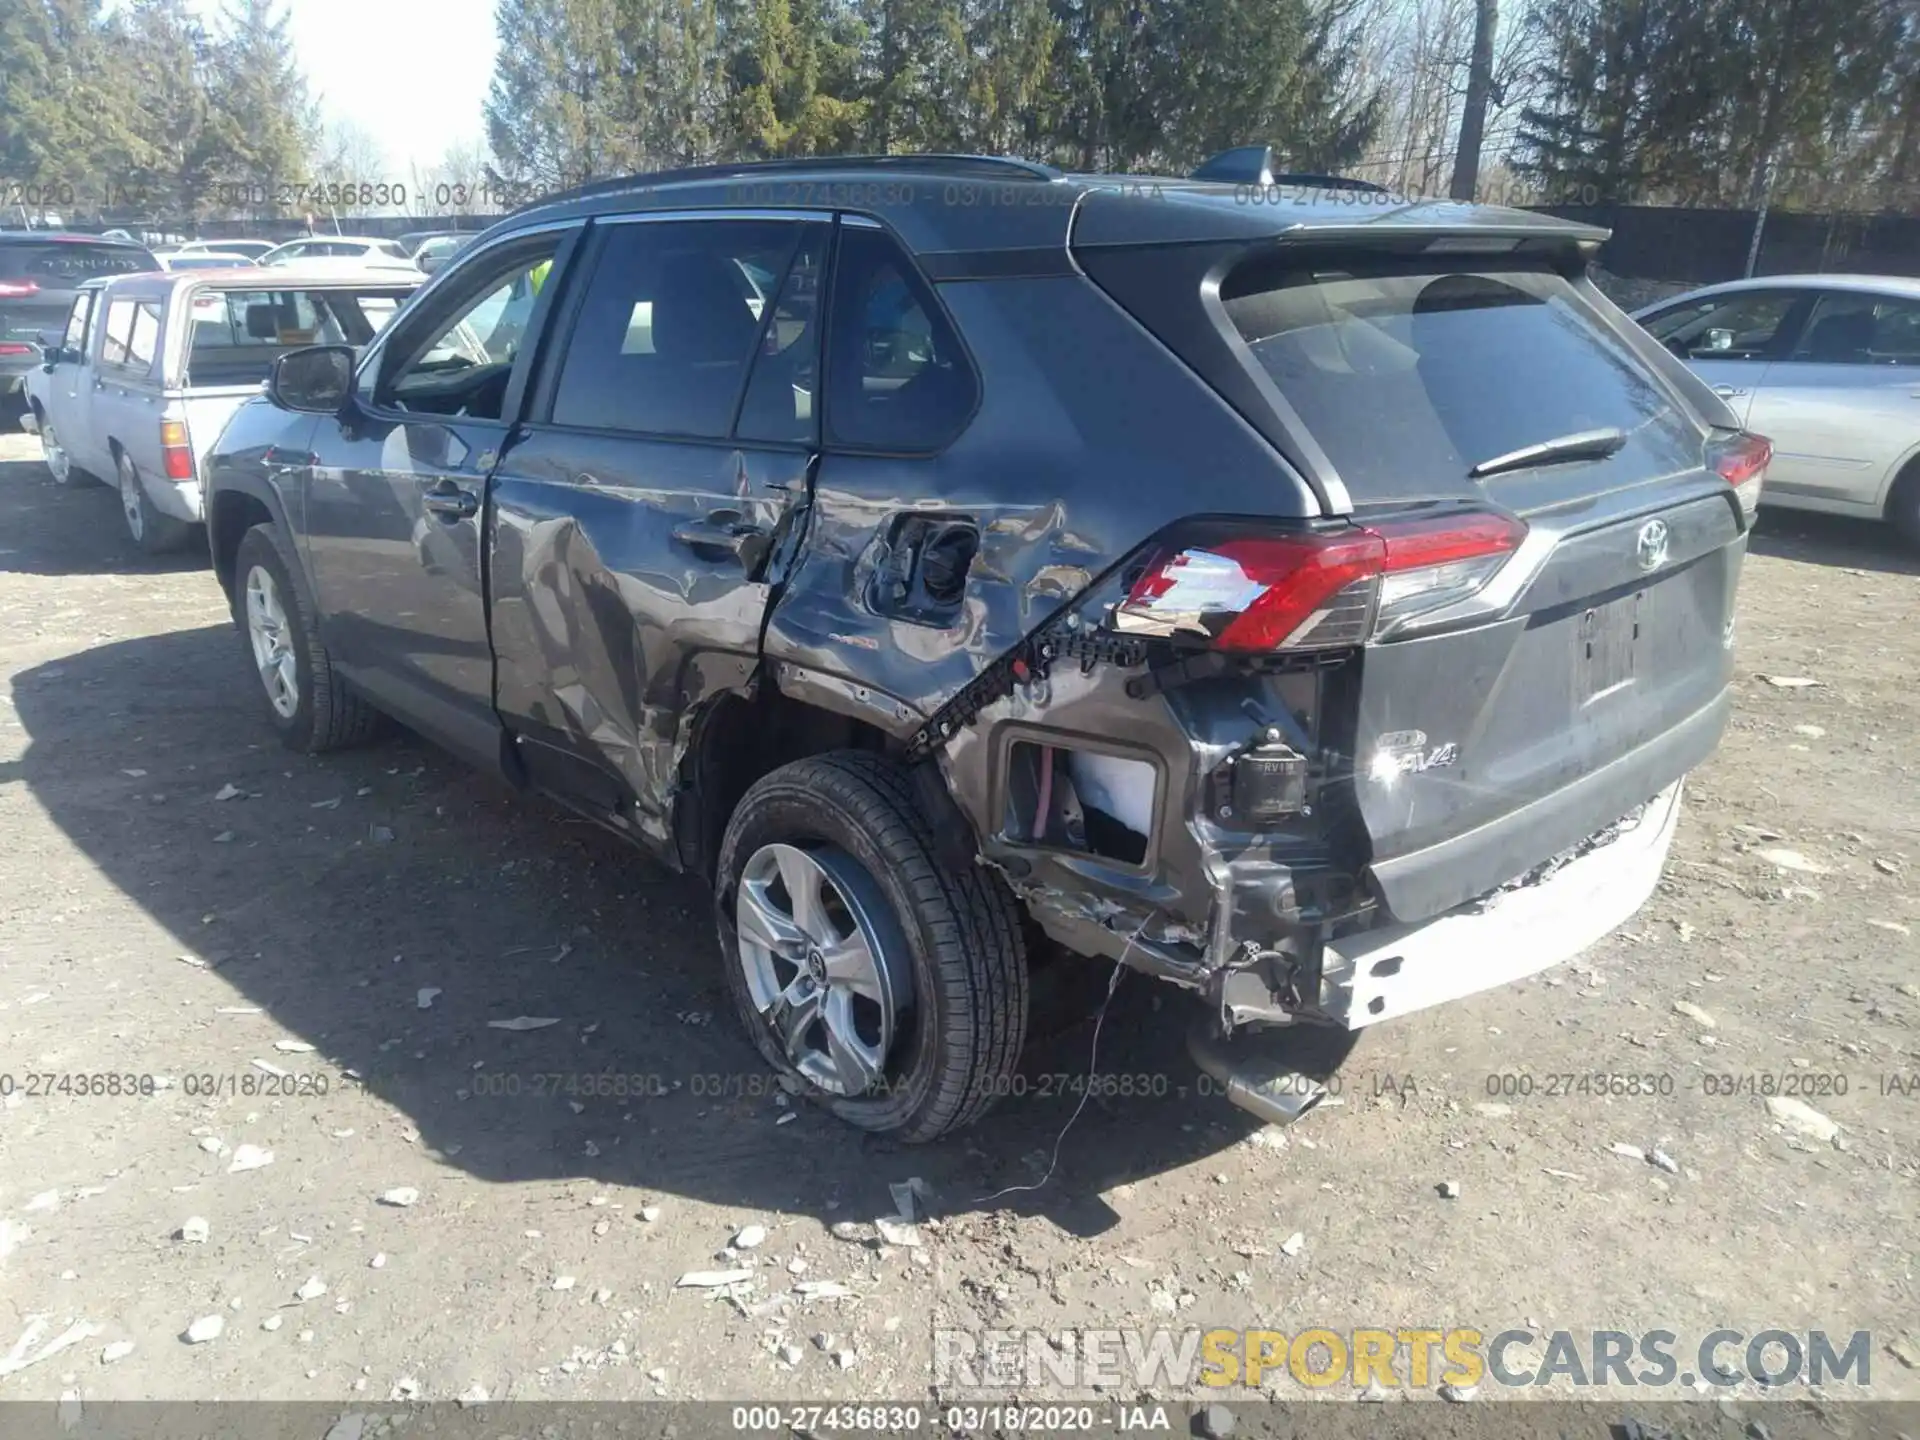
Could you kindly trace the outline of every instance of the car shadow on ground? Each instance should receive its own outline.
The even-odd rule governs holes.
[[[807,1103],[788,1106],[729,1013],[707,895],[698,883],[665,873],[614,837],[535,798],[518,796],[404,733],[366,749],[311,760],[277,746],[230,628],[211,626],[98,645],[15,675],[12,701],[30,742],[0,781],[24,786],[90,862],[280,1028],[401,1111],[441,1162],[497,1183],[587,1177],[738,1206],[811,1213],[827,1221],[885,1211],[888,1182],[922,1176],[948,1211],[1006,1208],[1047,1215],[1072,1233],[1095,1234],[1115,1220],[1098,1192],[1205,1157],[1245,1137],[1256,1124],[1203,1086],[1182,1044],[1193,1004],[1169,988],[1128,976],[1099,1028],[1099,1081],[1086,1085],[1094,1028],[1085,1011],[1054,1006],[1053,1033],[1032,1041],[1013,1093],[980,1124],[930,1146],[904,1147],[857,1132]],[[1108,974],[1103,964],[1067,988],[1099,998]],[[558,1023],[511,1031],[490,1024],[519,1016]],[[1060,1132],[1077,1109],[1048,1184],[1028,1190],[1046,1175]]]
[[[1877,521],[1805,511],[1763,508],[1748,544],[1752,553],[1824,566],[1892,574],[1920,575],[1920,551],[1906,543],[1891,525]]]
[[[184,549],[158,556],[141,554],[128,534],[117,491],[112,486],[84,479],[69,488],[57,485],[38,459],[0,463],[0,491],[7,499],[0,516],[0,572],[54,576],[96,574],[167,574],[210,568],[205,531],[196,527]]]

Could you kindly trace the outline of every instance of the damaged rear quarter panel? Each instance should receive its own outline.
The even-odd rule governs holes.
[[[1310,516],[1319,508],[1305,484],[1242,419],[1088,280],[1072,276],[944,283],[939,290],[979,368],[983,397],[972,423],[944,453],[918,458],[826,452],[819,465],[805,550],[769,626],[765,648],[783,690],[870,721],[904,739],[1015,646],[1167,526],[1194,515]],[[1001,864],[1055,936],[1092,953],[1115,953],[1134,935],[1138,959],[1174,978],[1196,978],[1192,958],[1219,947],[1208,928],[1233,909],[1225,861],[1187,822],[1200,777],[1256,728],[1226,689],[1214,697],[1225,714],[1180,718],[1167,697],[1130,698],[1119,667],[1060,662],[1048,680],[994,703],[951,740],[940,762],[949,787],[988,856]],[[1041,854],[1027,869],[1000,836],[1006,756],[1016,738],[1068,744],[1076,732],[1092,747],[1149,759],[1160,770],[1163,811],[1147,866],[1130,868],[1083,855]],[[920,512],[973,520],[981,537],[961,605],[945,627],[888,614],[873,585],[900,516]],[[1154,944],[1153,935],[1179,937],[1186,959]],[[1196,694],[1178,705],[1212,704]]]
[[[907,734],[1105,572],[1170,523],[1193,514],[1317,514],[1310,491],[1237,415],[1087,279],[1063,277],[946,282],[938,289],[981,373],[981,407],[957,440],[935,457],[897,457],[828,451],[820,461],[806,548],[769,625],[765,654],[780,665],[782,689],[800,687],[899,736]],[[919,512],[971,519],[981,538],[956,619],[943,627],[889,615],[873,603],[872,582],[899,517]]]

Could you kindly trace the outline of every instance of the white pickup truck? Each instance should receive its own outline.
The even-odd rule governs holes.
[[[202,521],[202,462],[235,410],[258,392],[277,356],[308,344],[367,344],[426,276],[397,270],[309,273],[290,265],[267,272],[258,267],[138,274],[88,282],[78,290],[64,328],[40,336],[45,363],[27,375],[25,428],[40,435],[50,473],[61,485],[111,477],[118,487],[128,533],[140,550],[155,554],[183,546]]]

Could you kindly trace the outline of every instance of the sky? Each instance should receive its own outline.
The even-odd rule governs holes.
[[[492,0],[285,0],[294,47],[326,122],[349,121],[366,131],[383,148],[388,174],[351,177],[357,181],[411,180],[412,166],[431,167],[455,144],[485,145],[482,107],[491,81],[496,43]],[[224,9],[223,0],[194,0],[198,9],[209,18]]]

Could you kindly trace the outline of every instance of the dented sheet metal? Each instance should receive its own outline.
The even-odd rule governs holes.
[[[1245,511],[1248,475],[1261,477],[1268,515],[1317,514],[1311,492],[1249,428],[1161,347],[1140,345],[1137,325],[1086,279],[1074,277],[946,283],[939,288],[988,383],[972,423],[946,452],[925,458],[829,453],[820,460],[805,552],[779,603],[767,634],[767,654],[794,677],[835,677],[867,690],[870,704],[843,698],[836,707],[903,737],[1069,601],[1165,526],[1194,513]],[[963,519],[978,528],[979,542],[962,601],[936,621],[893,614],[874,588],[902,518],[921,514]],[[1076,418],[1104,416],[1096,430]]]
[[[542,759],[600,771],[620,816],[653,840],[666,841],[681,756],[705,705],[750,683],[771,590],[766,576],[775,540],[800,509],[807,465],[803,456],[539,433],[511,451],[494,483],[490,562],[497,708],[526,745],[555,752]],[[739,554],[712,540],[730,530],[755,532]]]

